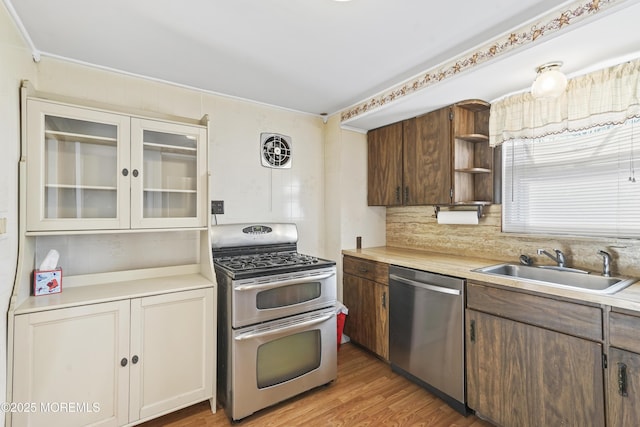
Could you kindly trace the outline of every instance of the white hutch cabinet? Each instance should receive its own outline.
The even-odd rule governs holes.
[[[167,117],[150,117],[101,106],[84,106],[34,92],[26,81],[22,88],[22,156],[20,164],[20,235],[18,267],[8,315],[7,399],[15,409],[6,414],[6,425],[111,426],[134,425],[206,399],[215,412],[216,294],[209,235],[207,146],[209,121]],[[39,296],[31,295],[33,272],[49,249],[58,249],[63,272],[61,293]]]
[[[27,231],[189,227],[206,227],[206,217],[207,159],[202,153],[206,151],[206,127],[189,125],[141,118],[78,107],[39,99],[27,99],[27,194],[28,200]]]

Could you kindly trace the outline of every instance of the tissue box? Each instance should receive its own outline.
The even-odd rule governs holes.
[[[62,292],[62,269],[60,268],[53,270],[34,270],[33,295],[37,296],[58,293]]]

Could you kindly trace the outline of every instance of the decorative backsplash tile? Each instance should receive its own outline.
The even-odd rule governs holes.
[[[635,239],[609,238],[598,238],[506,233],[501,232],[501,205],[491,205],[486,207],[478,225],[446,225],[438,224],[432,206],[393,207],[386,209],[386,246],[433,251],[447,254],[490,259],[502,262],[518,262],[520,255],[525,254],[533,258],[537,264],[551,264],[550,260],[543,256],[535,254],[538,248],[562,250],[567,257],[568,266],[598,272],[602,271],[602,257],[597,254],[598,250],[605,250],[613,256],[612,270],[614,274],[640,278],[640,241]]]

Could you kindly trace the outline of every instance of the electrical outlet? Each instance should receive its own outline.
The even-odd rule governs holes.
[[[211,213],[214,214],[224,214],[224,201],[220,200],[212,200],[211,203]]]

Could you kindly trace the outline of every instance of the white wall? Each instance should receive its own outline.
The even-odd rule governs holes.
[[[292,112],[258,104],[95,69],[45,57],[38,66],[38,78],[35,84],[37,91],[52,92],[80,99],[84,98],[135,109],[195,118],[208,114],[211,120],[210,149],[211,186],[210,199],[225,201],[225,213],[216,217],[218,223],[249,222],[293,222],[298,225],[300,237],[299,247],[301,251],[324,256],[323,227],[324,161],[322,120],[315,116]],[[271,169],[260,165],[260,132],[276,132],[292,137],[292,169]]]
[[[325,136],[325,220],[326,250],[337,263],[338,267],[339,299],[342,299],[342,263],[341,250],[356,248],[356,236],[362,237],[362,247],[385,246],[385,233],[386,207],[367,207],[367,139],[365,134],[340,128],[339,116],[335,115],[328,120]]]
[[[211,192],[212,200],[224,200],[225,214],[217,216],[218,223],[252,222],[293,222],[297,224],[300,238],[298,245],[300,251],[320,256],[328,256],[324,251],[324,142],[323,137],[324,125],[319,117],[266,107],[262,105],[220,97],[205,96],[203,104],[206,111],[211,111],[210,165],[212,169]],[[291,137],[292,156],[290,169],[275,169],[262,166],[260,158],[260,136],[261,132],[278,133]]]
[[[386,207],[367,207],[367,139],[366,134],[346,130],[342,130],[341,157],[343,163],[340,172],[342,193],[340,203],[340,216],[342,223],[342,229],[340,235],[340,245],[342,249],[356,248],[356,236],[362,237],[362,247],[369,247],[384,246],[386,242],[385,237]]]
[[[367,208],[366,203],[366,135],[340,129],[338,117],[334,117],[326,124],[318,117],[149,80],[46,57],[36,64],[3,4],[0,8],[0,142],[2,149],[0,160],[0,218],[7,218],[8,232],[0,237],[0,309],[5,314],[14,280],[18,246],[18,168],[20,141],[19,86],[22,79],[29,79],[37,91],[149,112],[196,118],[208,114],[211,121],[210,148],[210,198],[225,201],[225,214],[216,216],[218,223],[268,221],[297,223],[300,236],[299,251],[335,260],[341,265],[341,249],[355,247],[355,236],[362,236],[365,246],[384,245],[384,208]],[[265,168],[260,165],[260,132],[276,132],[292,137],[292,168],[283,170]],[[6,315],[0,319],[0,367],[5,365],[6,341]],[[0,399],[4,399],[6,378],[4,370],[0,369]]]
[[[48,92],[145,111],[194,118],[208,114],[211,123],[209,164],[211,170],[210,199],[225,201],[225,214],[216,216],[217,223],[252,222],[293,222],[298,225],[300,238],[299,247],[301,252],[324,256],[324,223],[323,216],[324,172],[323,123],[319,117],[285,110],[254,103],[105,71],[51,58],[43,58],[38,65],[38,77],[34,85],[38,91]],[[279,133],[292,137],[292,169],[273,169],[260,166],[260,135],[263,131]]]
[[[13,284],[17,259],[18,239],[18,169],[20,142],[19,88],[21,79],[35,76],[35,68],[30,54],[2,3],[0,7],[0,143],[1,150],[0,161],[0,218],[7,218],[7,233],[0,236],[0,314],[0,367],[6,366],[6,315]],[[0,401],[6,401],[5,394],[6,373],[4,369],[0,368]],[[0,412],[0,423],[4,425],[4,413]]]

